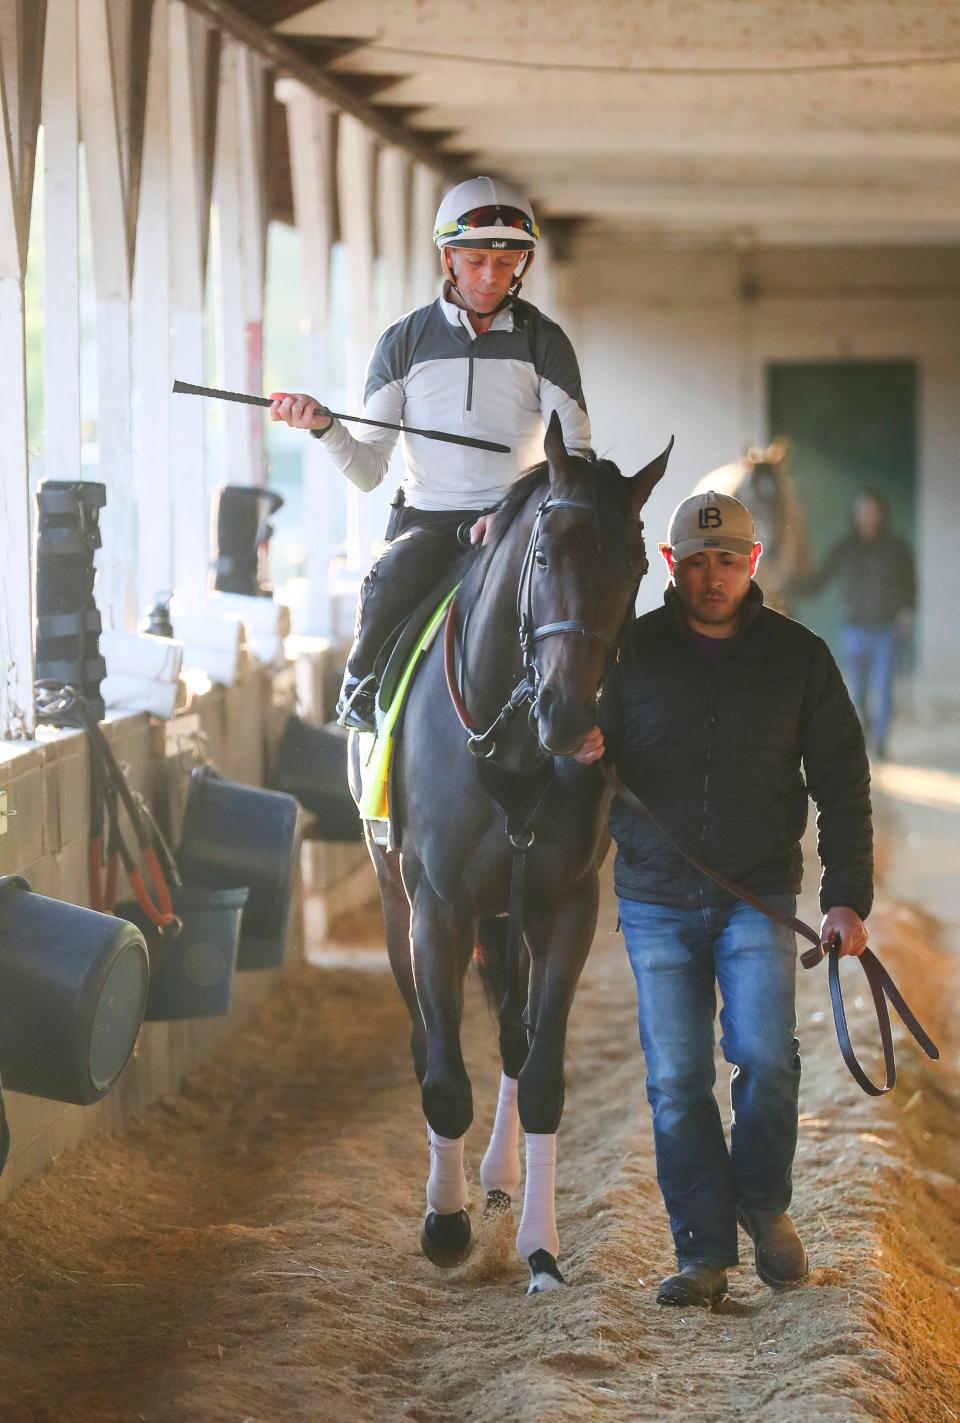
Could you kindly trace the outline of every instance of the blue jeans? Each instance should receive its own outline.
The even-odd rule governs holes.
[[[682,909],[620,898],[619,905],[626,946],[637,985],[640,1036],[647,1067],[647,1094],[652,1110],[658,1179],[668,1213],[680,1267],[695,1260],[726,1266],[738,1263],[737,1210],[780,1213],[789,1207],[792,1189],[792,1165],[797,1142],[800,1065],[795,1006],[796,943],[794,934],[741,902],[716,908]],[[721,1049],[733,1069],[730,1086],[733,1117],[729,1150],[715,1097],[714,1032],[717,984],[721,994]],[[768,895],[766,901],[794,914],[796,901],[793,895]]]
[[[887,737],[891,716],[897,640],[895,627],[868,627],[847,624],[841,628],[841,660],[845,679],[857,712],[873,747],[883,749]]]

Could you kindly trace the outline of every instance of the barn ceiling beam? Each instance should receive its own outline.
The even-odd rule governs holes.
[[[402,148],[419,161],[448,178],[458,181],[463,175],[461,165],[454,155],[440,153],[432,143],[387,117],[374,105],[350,89],[349,84],[303,57],[298,48],[245,16],[224,0],[186,0],[187,4],[211,23],[262,55],[281,73],[295,78],[326,99],[339,110],[355,117],[385,143]]]

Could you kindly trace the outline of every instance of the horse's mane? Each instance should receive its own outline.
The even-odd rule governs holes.
[[[491,512],[491,517],[496,516],[496,534],[482,545],[467,552],[457,567],[457,574],[463,581],[457,600],[462,611],[468,610],[482,587],[485,570],[494,552],[507,534],[516,518],[535,492],[548,480],[549,464],[544,460],[525,471]],[[596,498],[598,515],[621,523],[628,511],[629,483],[612,460],[598,458],[591,450],[578,455],[589,468],[589,476]]]

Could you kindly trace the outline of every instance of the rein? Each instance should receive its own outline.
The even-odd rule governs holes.
[[[801,954],[801,963],[806,970],[815,967],[829,954],[828,975],[834,1021],[841,1054],[854,1080],[868,1095],[879,1096],[891,1090],[896,1081],[896,1061],[888,1005],[888,1000],[925,1054],[932,1060],[940,1060],[939,1050],[911,1010],[888,972],[870,948],[864,949],[858,959],[869,985],[878,1021],[884,1063],[885,1081],[879,1086],[870,1079],[857,1058],[849,1035],[839,976],[839,937],[835,936],[829,945],[824,945],[816,931],[803,921],[765,902],[752,892],[709,867],[680,846],[644,803],[625,785],[615,767],[604,763],[602,768],[608,787],[633,811],[650,822],[667,843],[697,870],[732,895],[769,918],[803,937],[813,946]]]

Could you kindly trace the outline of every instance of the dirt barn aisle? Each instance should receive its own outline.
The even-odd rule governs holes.
[[[935,1077],[904,1047],[903,1082],[891,1101],[869,1102],[847,1076],[833,1042],[824,976],[804,975],[800,1015],[805,1064],[796,1210],[816,1267],[810,1288],[774,1297],[753,1276],[748,1243],[727,1304],[715,1314],[658,1310],[651,1288],[670,1265],[669,1242],[655,1181],[628,971],[608,913],[575,1007],[559,1175],[559,1212],[569,1290],[528,1301],[510,1236],[491,1235],[462,1270],[439,1274],[418,1252],[426,1147],[399,1000],[385,971],[303,967],[216,1060],[122,1135],[69,1153],[0,1212],[0,1418],[5,1423],[288,1423],[292,1420],[471,1420],[712,1420],[879,1419],[931,1423],[960,1417],[958,1338],[960,1267],[954,1128],[957,1080],[947,1062]],[[951,981],[931,923],[888,904],[875,916],[875,945],[899,944],[891,964],[936,1034],[945,1026]],[[497,1072],[487,1011],[472,992],[465,1038],[479,1111],[468,1154],[475,1172],[496,1092]]]

